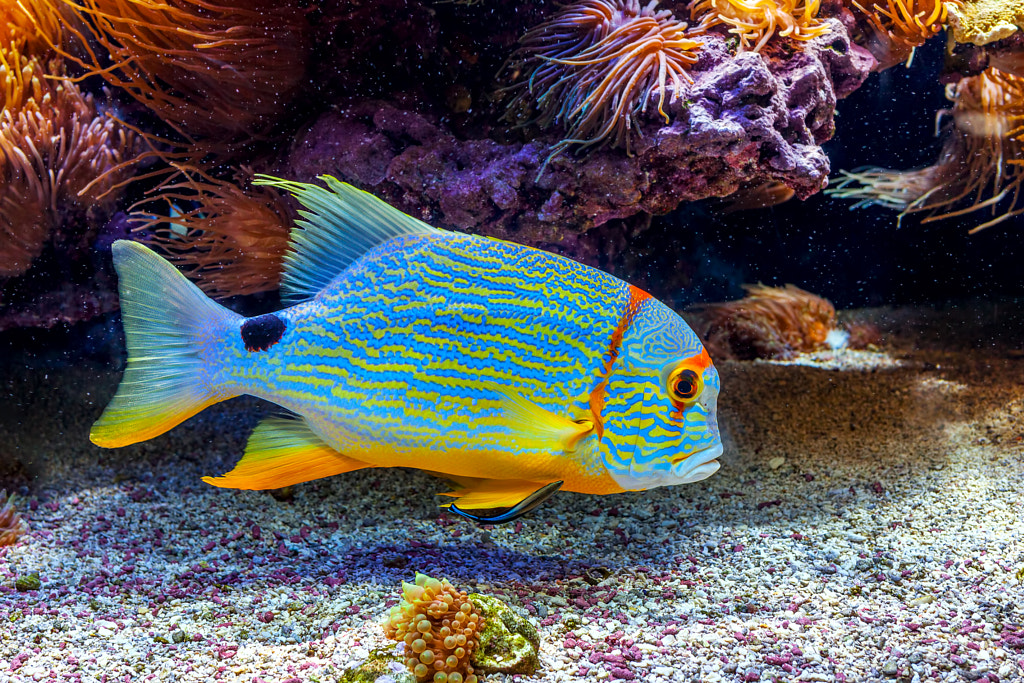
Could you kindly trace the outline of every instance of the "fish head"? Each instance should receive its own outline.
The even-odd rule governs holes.
[[[717,459],[723,451],[717,420],[717,400],[720,388],[719,375],[699,338],[680,316],[656,299],[647,299],[639,307],[635,316],[623,335],[620,349],[608,376],[600,418],[602,424],[601,449],[602,458],[610,476],[625,490],[640,490],[699,481],[716,472],[719,467]]]

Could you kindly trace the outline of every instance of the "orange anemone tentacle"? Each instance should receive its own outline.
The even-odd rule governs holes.
[[[804,41],[810,40],[828,32],[829,26],[817,18],[820,0],[696,0],[690,4],[691,20],[698,21],[701,28],[706,29],[721,25],[730,26],[729,32],[736,35],[740,41],[739,50],[759,52],[776,33],[783,37]]]
[[[991,218],[975,226],[970,232],[982,230],[1024,213],[1021,195],[1024,190],[1024,131],[1019,124],[1024,118],[1024,78],[990,68],[981,74],[963,79],[946,91],[954,103],[946,138],[939,160],[933,166],[909,171],[896,171],[874,168],[843,172],[837,185],[827,192],[833,196],[857,200],[853,208],[876,204],[900,210],[900,217],[914,213],[925,213],[924,223],[967,215],[982,210],[989,210]]]
[[[907,60],[915,48],[923,45],[925,41],[941,32],[946,23],[947,15],[947,4],[942,0],[850,0],[848,6],[858,18],[861,27],[867,35],[861,39],[879,62],[878,71]]]

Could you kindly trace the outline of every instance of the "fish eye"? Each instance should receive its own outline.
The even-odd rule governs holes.
[[[697,402],[704,389],[704,384],[700,371],[685,365],[681,365],[671,372],[668,378],[667,387],[669,395],[673,402],[688,408]]]

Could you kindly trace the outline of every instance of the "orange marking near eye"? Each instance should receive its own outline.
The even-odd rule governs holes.
[[[630,296],[624,312],[616,328],[612,334],[601,375],[601,378],[589,395],[589,404],[593,418],[594,428],[599,440],[603,437],[604,430],[603,413],[607,394],[606,389],[608,380],[614,364],[618,357],[623,338],[626,331],[634,321],[643,303],[652,296],[633,285],[629,285],[629,292]]]
[[[701,353],[688,359],[683,362],[695,368],[698,368],[702,371],[712,366],[713,362],[706,350],[707,349],[702,348]]]

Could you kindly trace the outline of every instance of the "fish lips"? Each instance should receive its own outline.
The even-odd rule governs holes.
[[[692,453],[673,465],[670,471],[677,479],[676,483],[691,483],[703,480],[716,472],[721,467],[717,459],[724,453],[724,447],[722,443],[718,442],[714,446]]]
[[[721,467],[717,459],[725,449],[720,441],[711,446],[688,454],[678,459],[672,459],[672,465],[666,469],[638,469],[635,458],[631,458],[628,472],[609,472],[613,479],[625,490],[636,491],[697,482],[711,476]],[[636,451],[636,442],[634,442],[633,456]]]

